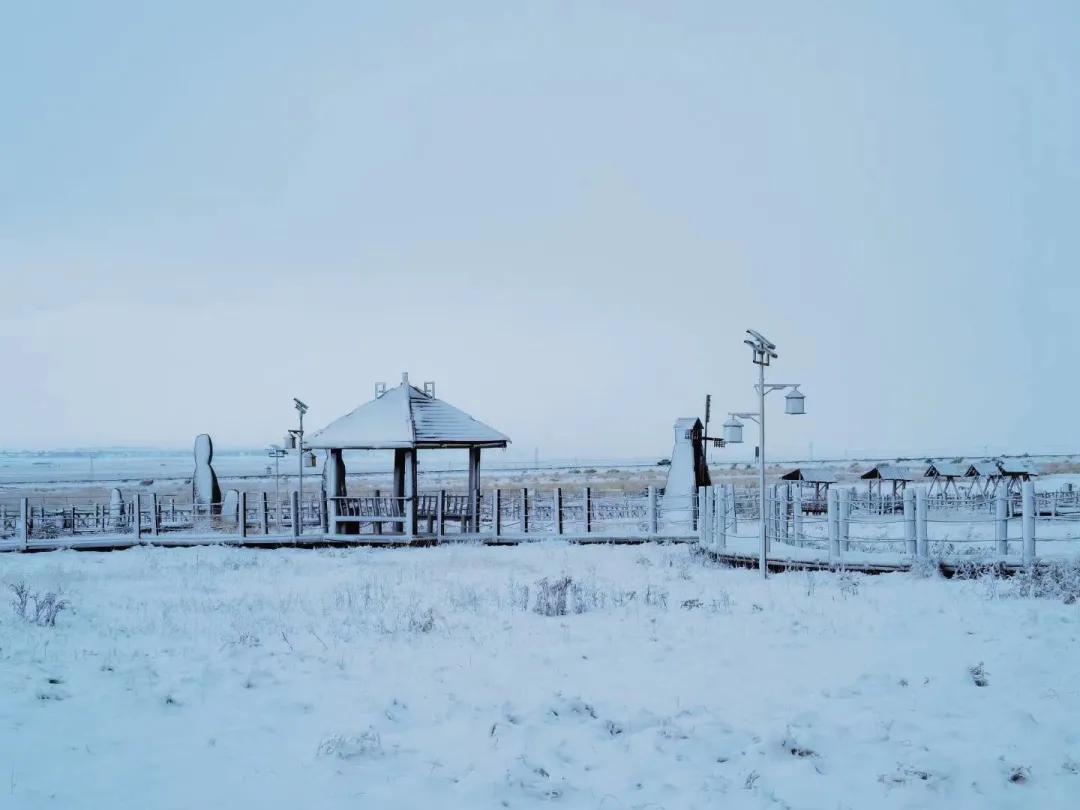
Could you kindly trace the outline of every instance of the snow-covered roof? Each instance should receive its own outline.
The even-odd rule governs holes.
[[[862,474],[860,478],[867,479],[875,479],[905,481],[913,481],[918,479],[919,477],[914,471],[893,465],[885,464],[881,464]]]
[[[832,470],[821,468],[796,468],[781,476],[781,480],[795,480],[818,484],[827,484],[836,483],[838,480],[837,474]]]
[[[485,447],[504,447],[511,441],[508,437],[449,404],[433,397],[404,381],[399,385],[305,438],[304,445],[314,449],[388,449],[480,446]]]
[[[977,461],[970,464],[967,475],[973,477],[996,477],[1002,474],[997,461]]]
[[[1001,473],[1007,476],[1037,476],[1040,471],[1039,467],[1030,461],[1022,459],[1001,459],[998,464]]]
[[[925,473],[926,477],[944,477],[948,478],[965,477],[969,472],[971,465],[966,463],[950,462],[934,462],[929,467]]]

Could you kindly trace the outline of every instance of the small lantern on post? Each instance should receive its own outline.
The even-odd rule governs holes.
[[[290,432],[284,437],[283,442],[283,446],[285,450],[291,450],[296,449],[296,437]]]
[[[743,423],[733,416],[723,423],[723,432],[725,442],[729,444],[737,444],[743,442]]]
[[[797,387],[793,387],[785,396],[785,413],[791,415],[801,415],[805,414],[805,396],[799,391]]]
[[[311,468],[315,468],[317,465],[317,459],[315,453],[310,450],[305,453],[305,466]]]

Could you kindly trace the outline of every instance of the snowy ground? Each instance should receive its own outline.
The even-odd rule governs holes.
[[[255,807],[272,808],[698,807],[897,808],[1075,807],[1080,788],[1080,604],[1014,597],[1014,582],[948,581],[915,575],[785,574],[763,582],[756,572],[716,568],[684,546],[584,547],[542,543],[511,548],[455,547],[389,550],[138,549],[114,553],[61,552],[0,557],[0,583],[25,583],[38,594],[61,589],[70,606],[51,628],[27,623],[5,605],[0,613],[0,807],[113,808]],[[572,576],[567,616],[536,614],[540,579]]]

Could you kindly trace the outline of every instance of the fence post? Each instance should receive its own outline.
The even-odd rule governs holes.
[[[159,506],[156,493],[151,493],[151,519],[152,517],[151,532],[152,536],[158,536],[160,528],[159,511]]]
[[[21,550],[26,550],[28,546],[30,513],[29,506],[29,499],[25,497],[20,499],[20,512],[19,523],[20,527],[19,538]]]
[[[839,522],[838,526],[839,530],[840,549],[844,552],[849,550],[850,517],[851,505],[850,500],[851,490],[845,487],[839,491],[838,508]]]
[[[914,557],[916,553],[916,543],[915,494],[913,488],[909,487],[905,487],[903,497],[903,507],[904,529],[906,551],[910,556]]]
[[[553,494],[553,518],[556,535],[563,535],[562,495],[562,488],[556,487]]]
[[[735,484],[733,482],[730,486],[730,503],[733,533],[736,535],[738,534],[738,519],[737,504]]]
[[[925,489],[920,487],[915,491],[916,533],[916,553],[919,558],[924,560],[928,558],[928,537],[927,494]]]
[[[412,540],[415,536],[417,527],[416,514],[416,494],[414,490],[411,494],[406,494],[404,501],[404,532]],[[479,531],[479,493],[474,490],[470,495],[470,506],[471,516],[469,520],[470,528]],[[407,476],[406,481],[410,481]]]
[[[648,530],[649,534],[654,536],[658,534],[657,494],[655,485],[648,486]]]
[[[501,519],[501,507],[502,503],[501,494],[501,489],[496,488],[493,492],[492,499],[492,519],[494,535],[497,537],[502,534]]]
[[[133,526],[136,542],[142,542],[141,507],[141,493],[136,492],[133,499]]]
[[[1028,481],[1022,484],[1022,520],[1023,542],[1023,561],[1025,565],[1031,565],[1035,559],[1035,498],[1033,482]]]
[[[522,533],[528,534],[529,530],[529,505],[528,488],[521,488],[521,527]]]
[[[592,508],[591,487],[586,486],[584,490],[584,516],[585,532],[590,534],[592,525]]]
[[[826,491],[827,511],[827,519],[829,539],[829,565],[835,565],[840,559],[838,494],[836,489],[831,487]]]
[[[247,536],[247,523],[246,516],[247,500],[246,491],[242,490],[238,494],[238,502],[237,506],[238,512],[238,534],[241,540]]]
[[[802,493],[802,486],[798,485],[793,491],[793,539],[795,543],[802,545],[804,541],[803,532],[803,516]]]
[[[1008,508],[1007,499],[1005,493],[998,491],[995,496],[996,538],[998,555],[1007,556],[1008,552]]]
[[[302,532],[300,509],[299,492],[295,490],[290,493],[292,516],[291,524],[292,536],[295,539],[299,538]]]
[[[446,490],[440,490],[437,495],[436,516],[436,523],[435,530],[437,539],[441,541],[444,535],[445,519],[445,506]]]
[[[719,552],[726,550],[726,535],[728,511],[728,504],[727,487],[722,484],[719,489],[718,519],[717,526],[717,531],[715,541],[716,551]]]
[[[709,493],[709,488],[705,486],[698,487],[698,540],[700,548],[708,548],[709,544],[708,519]]]
[[[263,536],[269,535],[269,513],[268,492],[262,491],[260,497],[260,526]]]

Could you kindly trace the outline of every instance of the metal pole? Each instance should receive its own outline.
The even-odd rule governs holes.
[[[759,379],[758,383],[759,403],[758,421],[759,425],[759,485],[760,503],[759,526],[759,565],[763,578],[767,578],[767,566],[766,493],[765,440],[765,396],[764,365],[762,361],[759,365]]]
[[[303,448],[303,417],[304,413],[302,409],[299,412],[299,427],[297,439],[299,466],[298,498],[300,507],[297,518],[299,527],[298,531],[299,535],[303,533],[302,515],[303,501],[303,469],[304,465]]]

